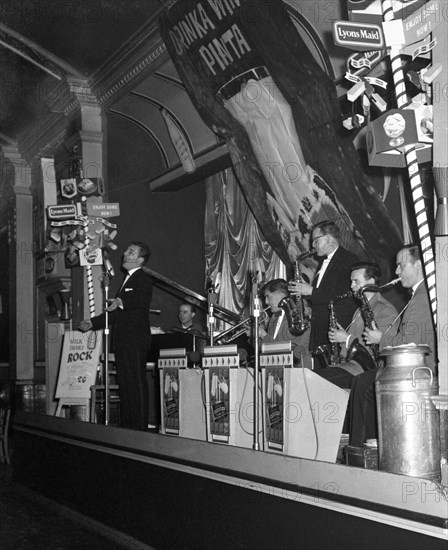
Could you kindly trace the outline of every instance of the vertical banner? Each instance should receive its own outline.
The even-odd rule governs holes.
[[[230,368],[226,367],[211,367],[209,372],[210,380],[210,432],[213,436],[224,437],[230,437]]]
[[[179,376],[179,368],[175,367],[165,367],[163,370],[163,409],[165,432],[173,434],[179,434],[180,425],[179,402],[180,383]]]
[[[279,450],[283,450],[284,438],[284,432],[283,428],[284,422],[284,367],[266,367],[265,374],[266,379],[265,396],[266,432],[266,438],[269,448],[274,448]]]

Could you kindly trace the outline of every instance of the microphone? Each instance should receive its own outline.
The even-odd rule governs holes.
[[[106,271],[106,273],[111,277],[113,277],[115,273],[114,272],[111,262],[107,258],[104,260],[104,264]]]
[[[218,299],[218,295],[216,291],[215,292],[215,287],[211,287],[208,291],[208,301],[209,305],[212,304],[216,304]]]

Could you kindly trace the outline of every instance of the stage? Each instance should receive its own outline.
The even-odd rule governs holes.
[[[13,469],[15,481],[109,529],[115,530],[158,550],[165,548],[291,548],[308,550],[312,548],[344,549],[357,548],[372,549],[421,548],[427,550],[445,548],[448,531],[448,501],[441,488],[432,481],[256,450],[167,435],[140,432],[49,416],[17,412],[14,423],[14,446]]]

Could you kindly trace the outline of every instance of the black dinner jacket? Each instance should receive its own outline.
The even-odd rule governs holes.
[[[311,296],[312,315],[310,341],[310,350],[312,351],[318,346],[322,344],[329,344],[328,336],[329,324],[329,310],[328,306],[330,301],[350,290],[350,267],[359,260],[356,255],[339,246],[332,258],[327,268],[318,288],[314,286]],[[357,307],[356,301],[352,298],[346,298],[335,303],[335,311],[337,320],[345,329],[350,323]],[[323,259],[319,266],[313,281],[313,286],[317,283],[318,273],[323,263]]]
[[[119,308],[109,313],[109,324],[113,324],[112,333],[112,341],[115,347],[121,343],[128,343],[132,342],[149,344],[150,336],[150,320],[149,316],[152,293],[152,278],[141,269],[139,269],[131,275],[122,288],[118,292],[117,297],[121,298],[123,305],[123,309]],[[105,327],[105,313],[91,319],[94,331]]]

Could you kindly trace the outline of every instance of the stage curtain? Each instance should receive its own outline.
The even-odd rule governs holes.
[[[218,304],[242,316],[248,316],[251,311],[251,297],[254,286],[259,289],[264,281],[286,276],[284,265],[261,233],[260,229],[243,196],[232,169],[231,168],[206,179],[205,252],[208,283],[213,285],[218,295]]]

